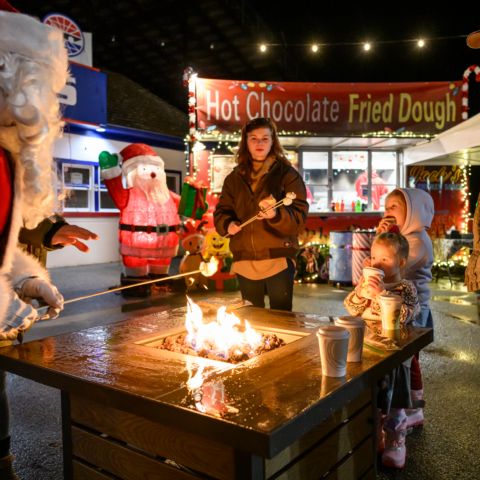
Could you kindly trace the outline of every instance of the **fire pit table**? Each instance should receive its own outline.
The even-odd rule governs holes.
[[[116,323],[0,349],[0,368],[61,390],[65,479],[97,480],[126,479],[259,479],[376,478],[374,417],[376,385],[378,378],[431,342],[434,336],[431,329],[410,328],[400,350],[383,352],[365,349],[362,363],[348,363],[346,378],[322,378],[316,330],[332,319],[316,315],[242,307],[234,311],[240,319],[247,319],[255,329],[284,338],[286,345],[236,364],[167,351],[158,347],[166,337],[182,332],[186,308],[166,309]]]

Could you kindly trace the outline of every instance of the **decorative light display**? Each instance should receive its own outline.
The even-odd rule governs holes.
[[[480,68],[476,65],[470,65],[465,71],[463,75],[461,92],[462,98],[462,120],[468,119],[468,112],[469,108],[468,103],[469,77],[473,72],[475,75],[476,82],[480,82]]]
[[[324,243],[308,242],[301,246],[296,258],[296,270],[295,283],[316,283],[328,281],[329,246]]]
[[[462,171],[461,187],[462,201],[463,203],[461,228],[460,229],[461,233],[468,233],[468,225],[471,218],[470,213],[470,196],[468,180],[471,176],[471,166],[467,159],[463,161],[465,162],[460,168]]]

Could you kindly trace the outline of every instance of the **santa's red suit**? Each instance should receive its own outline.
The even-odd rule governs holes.
[[[126,276],[144,276],[148,274],[166,274],[172,259],[178,251],[180,221],[178,211],[179,196],[167,189],[163,161],[152,148],[144,144],[131,144],[120,152],[123,161],[122,168],[115,166],[102,170],[102,177],[115,204],[120,211],[119,236],[120,248]],[[126,177],[129,188],[124,188],[122,182],[122,170]]]

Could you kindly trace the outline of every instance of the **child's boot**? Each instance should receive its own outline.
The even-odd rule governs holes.
[[[424,422],[424,416],[423,407],[425,402],[423,400],[423,389],[418,390],[411,390],[411,397],[413,408],[405,410],[407,415],[407,430],[412,431],[410,430],[414,428],[423,426]]]
[[[376,433],[377,449],[377,453],[382,454],[385,448],[385,432],[383,428],[384,424],[385,415],[383,413],[381,409],[377,409],[377,416],[375,420],[376,422]]]
[[[391,410],[384,423],[384,427],[386,435],[385,444],[385,449],[382,456],[382,462],[384,466],[401,469],[405,467],[406,451],[405,439],[407,428],[407,416],[404,409],[391,409]]]
[[[13,467],[13,455],[8,455],[0,459],[0,479],[5,480],[19,480],[19,477],[15,473]]]

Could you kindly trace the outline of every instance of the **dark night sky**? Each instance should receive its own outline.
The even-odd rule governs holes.
[[[276,40],[290,45],[288,52],[297,68],[293,74],[303,81],[381,81],[439,81],[460,79],[468,65],[480,63],[480,51],[468,48],[463,37],[472,31],[480,29],[480,17],[467,9],[467,4],[455,4],[450,2],[444,7],[427,2],[382,2],[378,8],[373,7],[371,2],[356,2],[348,6],[342,2],[331,2],[329,6],[324,2],[309,2],[301,0],[293,2],[295,6],[277,10],[273,16],[270,2],[256,2],[257,12],[277,31]],[[427,39],[427,46],[422,50],[409,43],[388,43],[375,45],[368,55],[357,46],[348,45],[326,46],[315,57],[303,47],[293,47],[294,44],[316,41],[322,43],[362,42],[367,39],[373,41],[393,41],[419,38],[420,34]],[[428,37],[460,37],[429,42]]]
[[[186,110],[185,92],[181,82],[183,69],[188,65],[202,64],[197,73],[203,77],[249,80],[306,81],[315,82],[400,82],[460,80],[466,68],[472,64],[480,64],[480,50],[473,50],[466,47],[465,38],[468,33],[480,29],[480,16],[474,10],[474,2],[450,2],[445,6],[440,6],[440,2],[335,2],[295,0],[282,7],[280,1],[238,0],[177,0],[85,0],[81,2],[62,0],[10,0],[13,4],[24,12],[42,17],[48,12],[60,12],[71,16],[83,30],[93,32],[95,66],[101,69],[114,70],[131,78],[181,109]],[[234,78],[222,64],[221,55],[235,55],[235,51],[220,52],[218,40],[215,50],[198,50],[202,39],[191,35],[189,29],[192,24],[204,26],[222,36],[222,32],[218,25],[223,16],[239,12],[239,4],[249,15],[250,23],[242,26],[240,41],[251,46],[242,70],[236,70]],[[135,63],[112,61],[115,57],[123,57],[129,48],[122,48],[122,38],[139,43],[148,34],[159,44],[173,21],[176,29],[170,39],[181,49],[180,60],[167,60],[162,63],[162,56],[168,50],[146,48],[135,53]],[[283,44],[273,48],[267,53],[267,63],[274,67],[269,71],[276,72],[272,78],[258,78],[252,59],[261,54],[256,50],[256,42],[262,40]],[[326,45],[316,56],[304,46],[294,46],[315,41],[330,44],[337,43],[360,42],[365,40],[393,42],[374,45],[372,51],[367,54],[357,45]],[[428,45],[421,51],[412,44],[395,41],[417,38],[424,34]],[[165,79],[166,72],[172,75],[162,83],[150,82],[141,66],[152,65],[147,74]],[[220,11],[217,22],[209,20],[205,14],[206,9]],[[472,95],[480,97],[480,82],[473,85],[471,80]],[[113,34],[117,40],[115,44],[106,45]],[[458,37],[439,40],[427,40],[434,37]],[[154,64],[152,55],[159,55],[158,61]]]

